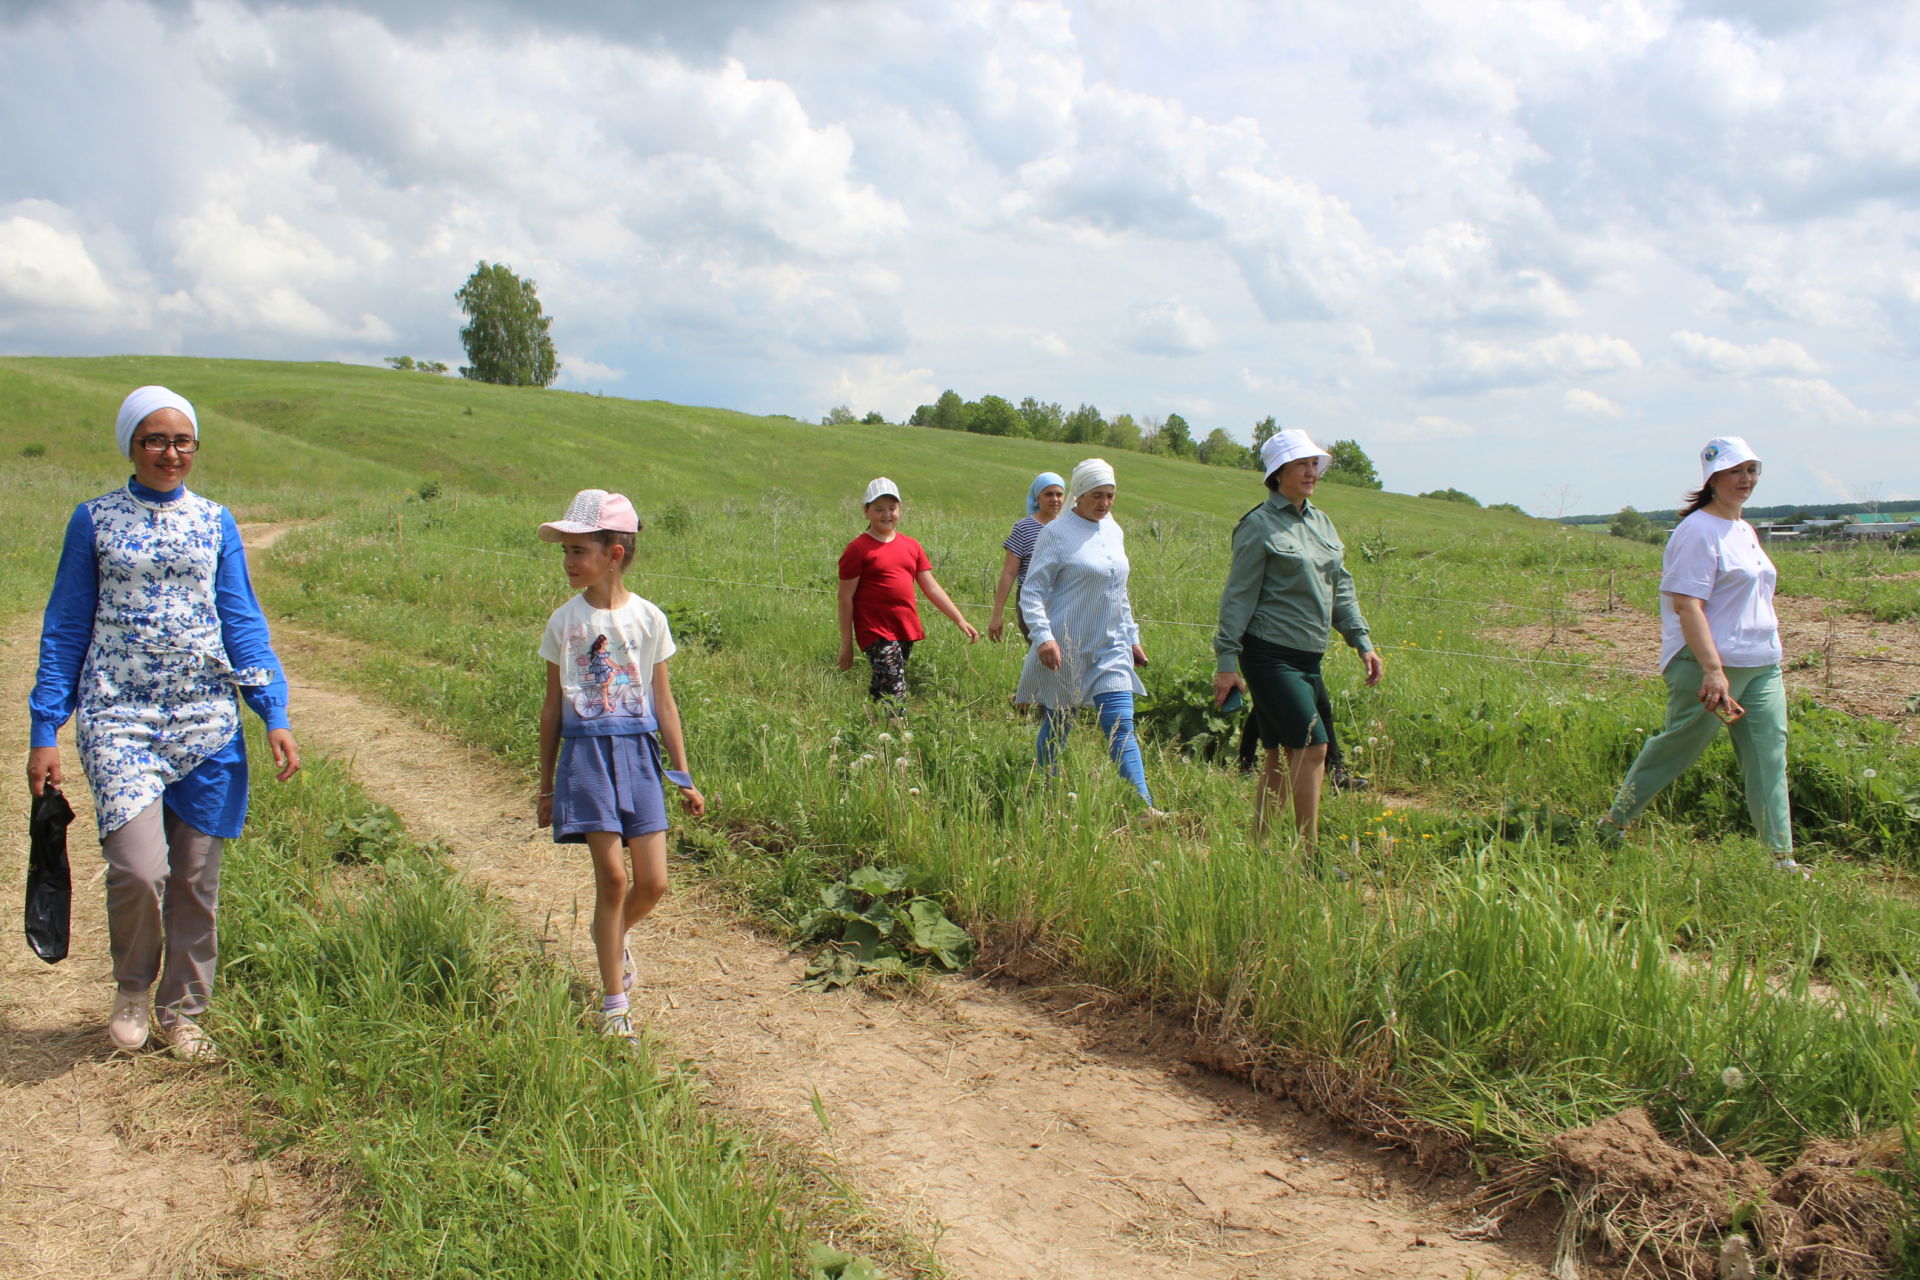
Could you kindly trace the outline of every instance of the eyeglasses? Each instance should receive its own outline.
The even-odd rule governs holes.
[[[168,437],[157,434],[150,434],[134,442],[138,447],[149,454],[162,454],[171,448],[183,456],[197,451],[199,443],[195,437],[189,436]]]

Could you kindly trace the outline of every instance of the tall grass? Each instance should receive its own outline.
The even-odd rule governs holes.
[[[351,1275],[408,1277],[611,1275],[642,1277],[791,1277],[811,1237],[854,1215],[784,1159],[702,1113],[700,1078],[646,1042],[637,1054],[583,1026],[583,1002],[561,969],[527,951],[524,929],[451,872],[445,860],[397,835],[349,854],[327,826],[370,807],[334,762],[316,759],[292,786],[262,785],[250,833],[229,850],[223,889],[223,991],[211,1028],[274,1118],[268,1145],[299,1143],[305,1156],[342,1169],[352,1218],[343,1268]]]
[[[532,531],[588,483],[628,489],[649,521],[630,585],[667,608],[683,648],[672,667],[696,771],[735,843],[698,842],[771,915],[796,917],[823,878],[876,858],[930,869],[970,925],[1030,939],[1088,978],[1214,1016],[1286,1056],[1348,1071],[1409,1115],[1505,1150],[1536,1151],[1544,1135],[1637,1102],[1726,1148],[1778,1158],[1808,1136],[1911,1124],[1917,1026],[1906,972],[1920,907],[1881,886],[1920,859],[1920,754],[1879,726],[1799,706],[1790,753],[1799,832],[1822,867],[1811,885],[1777,875],[1746,832],[1732,752],[1718,747],[1667,797],[1633,847],[1611,854],[1565,837],[1567,827],[1601,810],[1665,701],[1647,653],[1565,665],[1530,665],[1485,632],[1520,620],[1568,620],[1610,589],[1650,612],[1658,580],[1654,549],[1456,505],[1334,488],[1320,495],[1340,526],[1376,639],[1388,647],[1387,682],[1367,691],[1349,655],[1328,659],[1342,733],[1377,784],[1419,793],[1421,807],[1389,811],[1364,796],[1332,799],[1323,825],[1356,885],[1341,889],[1304,875],[1294,851],[1248,844],[1249,783],[1148,739],[1149,781],[1181,821],[1160,832],[1129,828],[1127,798],[1089,730],[1078,732],[1056,778],[1032,770],[1032,723],[1007,705],[1020,657],[1015,647],[964,646],[936,614],[912,662],[913,702],[903,724],[872,719],[859,674],[832,671],[834,557],[859,526],[858,484],[881,468],[909,489],[905,530],[927,544],[940,578],[981,624],[1001,542],[1031,471],[1072,463],[1073,447],[947,437],[931,431],[798,427],[706,411],[429,384],[374,372],[192,366],[227,412],[251,424],[403,471],[418,429],[417,475],[448,480],[433,501],[357,480],[257,566],[273,613],[354,641],[338,674],[509,760],[530,766],[541,675],[533,644],[565,586]],[[1122,454],[1120,505],[1156,696],[1189,697],[1210,668],[1209,629],[1233,520],[1263,494],[1250,475]],[[403,412],[385,430],[356,418],[403,394]]]

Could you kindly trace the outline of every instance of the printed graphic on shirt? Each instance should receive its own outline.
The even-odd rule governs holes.
[[[664,615],[654,606],[636,597],[617,610],[595,610],[577,598],[556,612],[548,626],[540,653],[558,668],[562,694],[561,733],[565,737],[623,735],[650,731],[653,725],[650,697],[652,668],[675,650]]]

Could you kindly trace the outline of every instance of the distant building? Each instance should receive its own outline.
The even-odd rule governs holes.
[[[1885,538],[1901,536],[1909,533],[1920,532],[1920,522],[1912,519],[1889,519],[1871,520],[1863,515],[1861,522],[1848,525],[1842,531],[1846,537],[1855,539],[1868,538]]]

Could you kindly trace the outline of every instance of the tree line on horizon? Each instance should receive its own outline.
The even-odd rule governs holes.
[[[1119,413],[1109,420],[1090,402],[1068,411],[1062,404],[1025,396],[1018,404],[992,393],[969,402],[949,388],[934,403],[917,406],[904,425],[977,434],[1078,444],[1188,459],[1205,465],[1258,470],[1260,446],[1280,429],[1274,416],[1268,415],[1253,426],[1251,447],[1235,440],[1222,428],[1215,428],[1198,441],[1190,424],[1177,412],[1159,416]],[[1372,461],[1357,441],[1345,438],[1326,446],[1334,460],[1327,479],[1378,491],[1383,487]],[[821,419],[822,425],[894,425],[876,410],[857,418],[848,405],[835,406]]]

